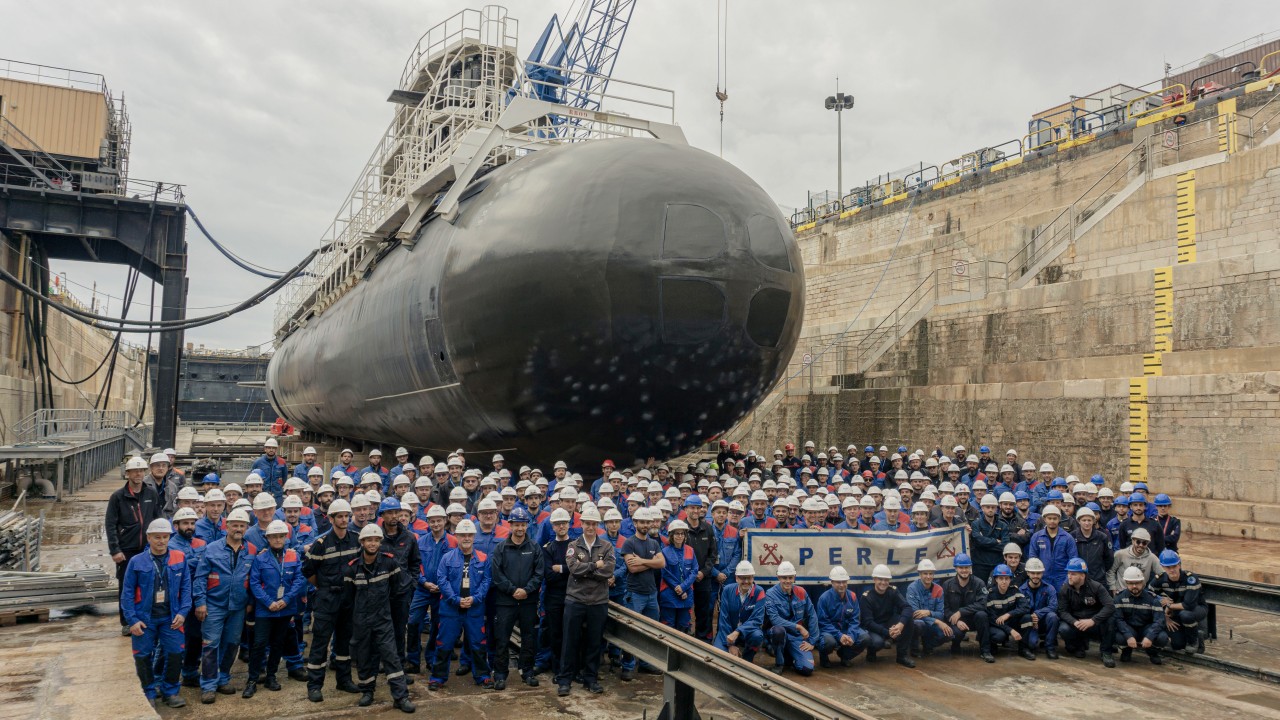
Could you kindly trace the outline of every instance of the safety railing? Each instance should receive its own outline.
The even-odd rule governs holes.
[[[1249,149],[1259,146],[1263,140],[1274,132],[1272,126],[1280,115],[1280,103],[1275,102],[1280,98],[1280,93],[1273,93],[1271,97],[1260,106],[1251,110],[1249,115],[1238,115],[1236,129],[1242,138],[1243,142],[1240,149]]]
[[[1167,108],[1184,104],[1187,98],[1187,87],[1179,82],[1147,93],[1132,99],[1126,105],[1126,118],[1131,119],[1136,119],[1159,111]],[[1162,100],[1158,105],[1151,106],[1149,100],[1153,97],[1158,97]],[[1148,102],[1147,106],[1135,111],[1135,105],[1141,102]]]
[[[1073,139],[1073,128],[1071,122],[1066,122],[1034,130],[1023,136],[1022,141],[1027,152],[1035,152]]]
[[[1229,113],[1222,116],[1213,116],[1197,122],[1169,128],[1162,133],[1149,139],[1148,166],[1152,171],[1192,159],[1213,154],[1225,149],[1248,147],[1248,139],[1251,134],[1250,125],[1246,122],[1242,128],[1237,114]],[[1220,125],[1225,122],[1226,128]]]
[[[1280,71],[1280,51],[1274,51],[1263,56],[1258,64],[1259,77],[1266,78]],[[1274,58],[1275,64],[1271,64]]]
[[[13,434],[18,443],[32,443],[75,436],[90,441],[94,441],[117,435],[140,424],[135,413],[124,410],[72,409],[38,409],[26,417],[14,427]]]

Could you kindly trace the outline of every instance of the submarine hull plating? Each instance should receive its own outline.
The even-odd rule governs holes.
[[[483,177],[470,187],[454,225],[437,217],[419,229],[412,246],[396,246],[347,294],[284,340],[267,370],[271,400],[281,416],[305,430],[341,437],[396,444],[439,455],[458,447],[480,452],[500,449],[510,459],[546,464],[561,458],[576,466],[613,458],[673,457],[728,429],[756,405],[785,368],[797,342],[804,301],[803,268],[789,225],[767,194],[745,174],[717,157],[687,146],[645,139],[616,139],[573,144],[532,153]]]

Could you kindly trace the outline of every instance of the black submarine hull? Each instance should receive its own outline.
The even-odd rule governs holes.
[[[787,220],[769,196],[743,172],[713,155],[684,145],[645,139],[615,139],[572,144],[535,152],[488,173],[468,189],[455,224],[436,217],[419,230],[412,245],[396,246],[346,295],[284,339],[267,369],[271,402],[281,416],[308,432],[399,445],[439,455],[458,447],[479,452],[500,450],[511,460],[547,464],[561,458],[572,464],[681,455],[732,426],[756,405],[785,368],[798,340],[804,300],[803,265]]]

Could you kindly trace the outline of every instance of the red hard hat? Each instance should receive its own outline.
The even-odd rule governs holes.
[[[739,450],[739,444],[737,443],[733,443],[731,444],[730,445],[730,450],[735,451]]]
[[[614,462],[610,459],[606,459],[602,462],[602,466],[607,467],[615,467]]]
[[[720,440],[720,443],[719,443],[721,447],[725,447],[728,445],[728,441],[724,440]]]
[[[794,451],[795,447],[794,443],[786,443],[784,448],[788,451]]]

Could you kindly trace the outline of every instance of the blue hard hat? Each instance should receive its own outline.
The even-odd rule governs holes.
[[[216,473],[208,473],[203,477],[202,482],[204,484],[220,484],[220,476]]]
[[[1145,492],[1149,490],[1148,485],[1144,482],[1139,482],[1134,484],[1134,490],[1139,491]]]
[[[699,495],[692,494],[685,500],[684,505],[686,507],[694,506],[697,507],[701,507],[703,504]]]
[[[1172,505],[1172,501],[1168,494],[1160,493],[1162,494],[1157,494],[1154,500],[1154,506],[1168,506]]]
[[[991,577],[1010,577],[1014,576],[1012,570],[1007,564],[1000,564],[995,567]]]
[[[969,554],[965,553],[961,553],[955,556],[954,563],[953,562],[954,567],[972,567],[973,563]]]
[[[1140,492],[1133,492],[1129,497],[1128,502],[1129,504],[1140,503],[1146,503],[1147,501],[1145,496]]]
[[[875,452],[875,448],[873,446],[869,445],[864,448],[864,452],[868,452],[869,453]]]
[[[1159,557],[1160,566],[1169,567],[1181,564],[1180,563],[1180,557],[1174,550],[1167,549],[1162,551]]]
[[[1062,492],[1058,490],[1051,490],[1046,496],[1046,501],[1058,500],[1062,500],[1063,496]]]
[[[1050,487],[1067,487],[1067,483],[1064,477],[1056,477],[1051,481]]]
[[[1100,505],[1095,502],[1088,502],[1085,506],[1096,513],[1101,511]]]
[[[1114,501],[1114,505],[1128,505],[1129,501],[1129,495],[1121,495],[1116,497]]]
[[[1103,486],[1105,483],[1104,477],[1100,474],[1094,474],[1090,479],[1091,483],[1098,486]]]
[[[401,502],[396,498],[390,497],[381,501],[378,511],[379,515],[390,510],[398,510],[402,509]]]
[[[1030,494],[1025,491],[1019,490],[1014,493],[1015,501],[1031,500]]]
[[[522,507],[516,507],[511,513],[508,519],[508,523],[529,523],[531,519],[529,512]]]
[[[1083,559],[1077,558],[1073,558],[1066,564],[1066,572],[1079,572],[1084,573],[1088,571],[1087,563]]]
[[[899,446],[897,450],[898,454],[903,454],[908,452],[908,448],[905,446]]]
[[[979,448],[980,453],[989,453],[991,452],[989,447],[985,445],[984,445]]]

